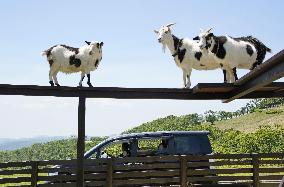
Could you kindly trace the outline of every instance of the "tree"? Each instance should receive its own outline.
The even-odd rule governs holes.
[[[227,115],[229,119],[232,119],[233,117],[233,113],[231,112],[227,112]]]
[[[189,117],[189,123],[193,125],[200,125],[203,120],[203,119],[202,115],[196,114],[198,113],[194,113],[189,115],[190,119]]]
[[[228,118],[228,112],[224,111],[220,111],[219,110],[218,115],[219,120],[227,120]]]
[[[240,112],[241,115],[243,115],[247,113],[246,107],[241,107]]]
[[[241,115],[240,110],[236,110],[238,111],[233,112],[233,117],[237,117]]]
[[[209,110],[210,111],[206,111],[205,114],[205,118],[206,122],[210,122],[212,126],[214,123],[214,122],[218,120],[217,116],[215,111]]]

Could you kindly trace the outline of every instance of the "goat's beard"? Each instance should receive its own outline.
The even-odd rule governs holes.
[[[166,47],[166,44],[162,43],[162,50],[165,54]]]

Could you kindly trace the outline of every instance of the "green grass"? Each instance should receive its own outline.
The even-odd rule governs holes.
[[[216,127],[220,128],[221,129],[233,129],[241,131],[246,133],[255,132],[261,126],[265,126],[263,125],[269,126],[280,125],[278,126],[284,127],[284,107],[278,107],[280,108],[273,109],[263,110],[259,112],[256,112],[248,114],[232,119],[221,121],[215,122]],[[270,114],[271,110],[278,111],[275,113],[271,113]]]
[[[16,174],[12,175],[0,175],[0,178],[6,178],[4,179],[8,178],[12,178],[23,177],[31,177],[31,174]],[[29,185],[32,183],[28,182],[23,182],[21,183],[12,183],[0,184],[0,187],[12,186],[21,185]]]
[[[12,175],[0,175],[0,179],[3,178],[10,178],[25,177],[31,177],[31,174],[16,174]],[[23,182],[19,183],[12,183],[0,184],[0,187],[16,186],[23,185],[31,185],[31,182]],[[37,175],[42,176],[46,176],[49,174],[45,173],[40,173]],[[42,184],[45,182],[38,182],[38,184]]]

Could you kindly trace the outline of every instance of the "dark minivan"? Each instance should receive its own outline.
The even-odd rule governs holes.
[[[139,133],[125,134],[109,138],[95,146],[87,152],[86,152],[84,156],[86,159],[89,158],[117,157],[123,156],[123,151],[127,151],[129,153],[124,156],[133,157],[145,156],[162,155],[200,155],[211,154],[212,150],[210,142],[208,137],[209,133],[208,131],[162,131],[160,132],[147,132]],[[118,153],[114,154],[109,151],[114,146],[121,149]]]
[[[95,162],[88,162],[90,159],[109,158],[134,157],[158,156],[175,155],[202,155],[211,154],[212,150],[210,142],[208,136],[210,132],[204,131],[164,131],[160,132],[149,132],[137,133],[125,134],[109,138],[101,142],[95,146],[85,153],[84,158],[87,159],[85,168],[87,166],[89,171],[85,170],[85,174],[92,174],[94,173],[93,169],[95,169],[95,174],[98,174],[96,168],[99,165],[91,165]],[[57,165],[56,168],[60,168],[60,172],[53,173],[49,173],[50,176],[54,175],[56,178],[56,175],[75,175],[75,173],[68,171],[74,168],[74,165],[67,165]],[[55,180],[46,183],[66,183],[65,179],[62,181]],[[118,161],[116,164],[121,165],[125,164]],[[139,163],[134,163],[134,165],[140,165],[143,163],[137,162]],[[199,167],[195,167],[194,169],[202,169]],[[211,162],[208,160],[202,160],[202,162],[206,161]],[[173,163],[170,160],[169,163]],[[126,162],[126,165],[130,164]],[[74,182],[73,180],[68,182]]]

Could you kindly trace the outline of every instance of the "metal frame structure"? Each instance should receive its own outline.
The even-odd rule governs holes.
[[[282,50],[264,63],[260,65],[252,71],[233,84],[215,83],[206,83],[198,84],[192,89],[179,89],[157,88],[129,88],[107,87],[96,87],[92,88],[76,87],[55,87],[45,86],[23,85],[16,85],[0,84],[0,95],[13,95],[36,96],[74,97],[79,97],[78,116],[78,130],[77,153],[77,187],[84,187],[84,159],[83,159],[85,144],[85,110],[86,98],[105,98],[128,99],[168,99],[191,100],[222,100],[226,103],[236,99],[266,98],[277,97],[284,97],[284,82],[272,82],[284,76],[284,50]]]

